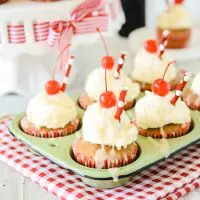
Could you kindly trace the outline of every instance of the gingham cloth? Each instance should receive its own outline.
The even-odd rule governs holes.
[[[0,160],[4,162],[24,175],[40,185],[43,188],[61,200],[77,200],[81,199],[86,200],[101,200],[105,199],[118,200],[139,200],[143,199],[152,200],[159,199],[174,200],[185,195],[196,188],[200,187],[200,143],[193,145],[180,153],[144,171],[132,178],[128,184],[114,189],[98,189],[85,185],[82,181],[79,176],[53,163],[44,157],[36,154],[27,147],[12,136],[9,132],[7,127],[10,121],[10,117],[5,117],[0,123]]]

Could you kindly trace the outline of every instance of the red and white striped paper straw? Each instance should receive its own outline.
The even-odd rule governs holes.
[[[117,79],[120,77],[120,72],[123,67],[127,54],[126,52],[122,52],[118,61],[118,65],[115,71],[114,72],[114,78]]]
[[[159,45],[159,50],[158,55],[160,59],[161,59],[165,51],[165,49],[167,45],[168,41],[169,32],[166,28],[166,30],[164,30],[162,34],[162,38]]]
[[[176,88],[174,97],[171,99],[171,104],[174,105],[175,105],[177,101],[182,94],[182,92],[186,85],[189,81],[191,77],[191,73],[186,72],[184,75],[183,80],[181,80],[179,84],[178,84]]]
[[[119,123],[121,119],[121,115],[124,109],[125,100],[126,94],[127,96],[127,91],[129,90],[125,89],[122,89],[124,90],[121,90],[119,97],[119,99],[117,105],[117,110],[115,115],[115,119],[119,121]]]
[[[68,59],[68,64],[66,66],[65,73],[62,83],[60,90],[64,92],[67,86],[68,80],[68,78],[70,74],[73,62],[74,62],[74,56],[70,56],[69,61]]]

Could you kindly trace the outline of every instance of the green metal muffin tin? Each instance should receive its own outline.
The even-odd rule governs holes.
[[[160,141],[159,139],[154,139],[154,142],[149,139],[142,136],[138,136],[137,143],[140,149],[139,154],[137,160],[130,164],[126,166],[117,169],[118,178],[117,180],[113,179],[110,170],[102,169],[94,169],[83,166],[74,161],[71,148],[72,144],[81,134],[81,130],[74,134],[64,137],[43,139],[28,135],[21,130],[20,125],[20,121],[25,114],[21,113],[14,118],[11,123],[9,127],[10,132],[17,138],[27,145],[35,151],[61,166],[72,171],[81,176],[82,180],[87,184],[94,187],[101,188],[112,188],[120,186],[127,183],[131,176],[135,175],[141,171],[165,159],[167,152],[162,151],[162,144],[159,145]],[[191,111],[191,114],[193,122],[193,127],[190,132],[186,135],[181,137],[171,139],[167,139],[169,146],[169,154],[170,156],[182,150],[188,146],[200,140],[200,112],[196,111]],[[126,113],[131,119],[134,115],[134,109],[131,110]],[[84,112],[79,109],[81,117]],[[152,144],[156,142],[156,146]]]

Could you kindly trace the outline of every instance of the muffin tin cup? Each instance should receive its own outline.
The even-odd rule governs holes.
[[[200,132],[200,112],[196,111],[191,111],[191,114],[193,123],[193,127],[189,133],[183,136],[175,138],[167,139],[157,139],[147,138],[143,136],[138,136],[137,143],[139,147],[140,151],[137,159],[132,163],[123,167],[110,169],[98,169],[90,168],[83,166],[76,162],[74,158],[73,159],[72,145],[81,135],[81,130],[71,135],[55,138],[40,138],[28,135],[21,130],[20,125],[20,120],[24,117],[25,113],[18,114],[16,117],[14,117],[9,127],[10,132],[17,138],[27,145],[32,149],[38,153],[46,157],[57,164],[65,168],[70,170],[79,175],[86,184],[98,188],[112,188],[120,186],[126,184],[130,180],[131,176],[135,175],[141,171],[150,167],[163,160],[167,157],[172,155],[182,150],[188,146],[199,141],[200,137],[199,130]],[[127,113],[130,118],[134,117],[134,109],[130,110]],[[83,116],[83,111],[79,110],[80,116]],[[166,148],[163,148],[163,141],[165,141]]]

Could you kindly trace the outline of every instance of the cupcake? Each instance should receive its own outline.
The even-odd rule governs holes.
[[[24,132],[30,135],[44,138],[57,137],[69,135],[77,131],[80,126],[81,120],[78,114],[75,102],[64,92],[66,85],[66,77],[61,85],[55,80],[51,80],[46,83],[45,91],[43,91],[38,94],[29,101],[26,113],[26,116],[23,117],[21,121],[21,127]]]
[[[116,96],[119,97],[120,89],[124,87],[128,88],[128,93],[126,97],[125,110],[131,109],[134,105],[135,104],[135,100],[139,94],[140,92],[140,88],[138,83],[133,83],[129,77],[122,71],[120,72],[120,76],[117,80],[114,76],[115,76],[115,69],[110,69],[107,71],[107,75],[108,89],[113,91]],[[79,99],[79,103],[80,107],[86,110],[88,106],[98,101],[99,98],[101,94],[104,90],[105,89],[104,82],[105,82],[104,77],[104,69],[102,68],[98,68],[94,70],[93,70],[89,76],[86,83],[85,89],[85,93],[81,95]]]
[[[135,100],[139,94],[140,93],[140,89],[139,84],[135,83],[133,83],[131,79],[123,72],[122,68],[124,64],[126,56],[126,53],[121,53],[121,55],[116,68],[114,68],[114,59],[111,55],[110,57],[105,43],[105,42],[100,32],[99,32],[104,44],[107,51],[107,56],[104,56],[102,60],[102,67],[94,69],[89,75],[87,79],[85,87],[85,91],[80,97],[78,101],[81,108],[85,110],[86,110],[88,106],[98,101],[100,97],[100,95],[104,92],[105,88],[105,68],[106,70],[106,76],[107,86],[106,90],[109,90],[113,92],[118,99],[121,88],[122,88],[126,87],[128,91],[126,98],[124,109],[126,110],[130,109],[134,106],[135,102]]]
[[[198,73],[193,80],[191,87],[184,92],[183,96],[183,100],[187,105],[190,109],[195,110],[196,110],[200,111],[200,73]]]
[[[172,49],[182,48],[186,47],[188,43],[191,36],[192,22],[191,17],[187,10],[186,9],[184,4],[184,0],[174,0],[174,3],[169,5],[167,9],[158,17],[157,24],[157,36],[159,41],[162,37],[162,32],[167,29],[170,33],[167,48],[174,48]]]
[[[126,97],[128,93],[127,89],[121,89],[119,95],[117,103],[117,98],[113,91],[108,90],[108,73],[107,73],[110,69],[112,57],[107,56],[105,59],[104,70],[104,91],[100,95],[99,100],[88,107],[85,113],[83,118],[82,135],[72,146],[74,158],[79,164],[89,167],[94,168],[105,169],[121,167],[133,162],[136,158],[138,150],[138,146],[135,142],[137,138],[137,134],[138,132],[136,127],[129,119],[124,109],[126,102]]]
[[[139,134],[146,137],[161,138],[173,138],[178,137],[184,135],[188,133],[191,125],[191,120],[190,111],[186,104],[179,98],[181,95],[182,91],[189,79],[189,76],[186,74],[181,82],[177,86],[175,94],[170,91],[170,85],[164,79],[159,79],[155,81],[152,86],[153,92],[146,91],[145,96],[138,101],[135,107],[136,118],[135,122],[138,128]]]
[[[159,46],[155,40],[146,40],[144,44],[144,48],[138,51],[138,52],[135,57],[134,62],[134,68],[132,71],[131,76],[134,82],[135,82],[139,83],[142,91],[148,90],[151,91],[151,86],[154,80],[158,79],[158,78],[162,77],[163,74],[166,68],[166,66],[170,60],[166,52],[164,52],[162,44],[160,45]],[[168,71],[165,78],[167,82],[169,82],[173,90],[176,86],[183,76],[183,72],[182,71],[175,68],[175,64],[173,64]]]
[[[148,91],[147,90],[145,97],[141,98],[137,103],[135,108],[136,116],[136,121],[138,128],[139,134],[147,137],[149,136],[155,138],[172,138],[181,136],[188,133],[191,123],[190,111],[184,102],[179,99],[175,105],[171,105],[170,101],[174,94],[171,92],[167,95],[163,97]]]
[[[75,159],[79,164],[89,167],[94,168],[104,169],[120,167],[124,166],[131,163],[136,159],[138,148],[135,142],[137,137],[137,129],[135,125],[131,123],[124,110],[123,107],[125,101],[125,97],[121,98],[124,92],[126,93],[128,91],[122,90],[120,94],[120,100],[117,107],[116,102],[116,98],[113,92],[108,91],[102,94],[99,101],[89,106],[84,115],[83,120],[82,133],[82,137],[80,138],[74,143],[72,148]]]

